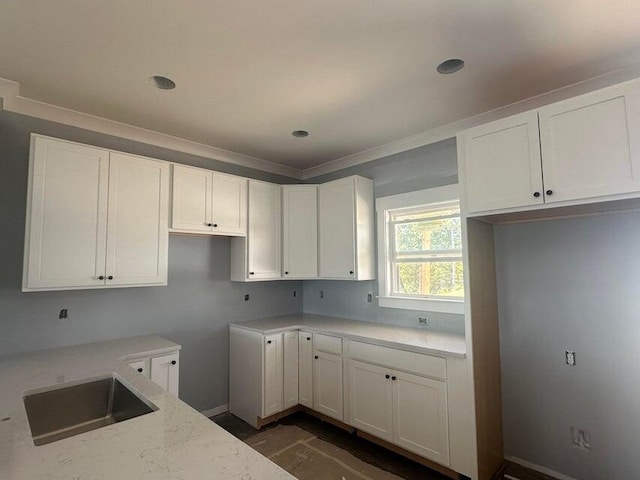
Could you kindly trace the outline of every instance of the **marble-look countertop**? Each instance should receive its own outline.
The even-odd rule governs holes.
[[[231,325],[264,334],[270,334],[293,329],[300,329],[344,337],[349,339],[421,353],[458,357],[466,357],[466,345],[464,336],[448,333],[435,332],[424,329],[409,328],[377,323],[325,316],[308,314],[296,314],[284,316],[272,317],[233,323]]]
[[[291,475],[184,403],[129,367],[125,362],[142,354],[153,356],[177,350],[179,345],[156,336],[144,336],[49,350],[0,358],[0,479],[5,480],[175,480],[294,480]],[[155,412],[42,446],[34,446],[23,402],[24,393],[31,390],[116,372],[137,391],[159,408]]]

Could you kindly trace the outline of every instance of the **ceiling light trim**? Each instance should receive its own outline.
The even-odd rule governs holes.
[[[20,84],[11,80],[0,78],[0,96],[3,100],[3,109],[12,112],[119,137],[152,145],[244,167],[251,169],[301,180],[303,175],[301,170],[262,159],[158,132],[58,106],[20,96]]]

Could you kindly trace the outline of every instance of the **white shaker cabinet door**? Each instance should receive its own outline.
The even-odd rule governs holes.
[[[148,378],[150,378],[150,359],[144,359],[133,362],[127,364],[134,369],[139,373]]]
[[[101,286],[105,284],[105,269],[107,214],[109,151],[43,137],[33,136],[30,170],[30,191],[28,195],[23,290]]]
[[[167,284],[168,247],[168,217],[169,167],[168,163],[130,155],[111,152],[110,158],[107,242],[107,259],[106,264],[107,286],[146,284]]]
[[[316,351],[314,355],[314,364],[313,368],[314,382],[314,410],[339,420],[343,421],[343,381],[342,356]]]
[[[331,279],[353,279],[355,270],[356,247],[355,228],[355,190],[353,177],[330,182],[320,185],[318,190],[319,200],[319,243],[320,277]]]
[[[264,384],[263,393],[263,418],[279,412],[283,410],[284,399],[283,394],[284,387],[283,370],[283,333],[264,336],[264,369],[263,380]]]
[[[179,356],[178,353],[151,358],[151,380],[155,383],[174,395],[178,397],[179,389]]]
[[[291,278],[300,279],[318,277],[318,251],[317,186],[311,185],[288,185],[282,187],[283,205],[283,279]]]
[[[446,383],[397,371],[392,373],[394,425],[394,443],[408,450],[435,461],[443,465],[449,465],[449,454],[448,417]]]
[[[286,409],[298,405],[299,391],[299,387],[298,383],[299,377],[299,348],[298,344],[299,336],[299,331],[283,332],[283,359],[284,357],[283,374],[284,378],[283,380],[284,388],[283,386],[284,403],[283,408]]]
[[[459,159],[467,209],[469,213],[540,204],[544,202],[537,112],[533,111],[499,120],[465,131],[462,136],[462,153]]]
[[[636,82],[604,89],[544,107],[539,110],[541,143],[546,203],[640,191],[640,88]]]
[[[299,378],[298,387],[299,385],[298,395],[300,404],[309,408],[313,408],[313,337],[311,332],[299,331]]]
[[[249,197],[248,246],[247,256],[248,262],[248,276],[249,280],[272,279],[279,279],[281,275],[281,189],[279,185],[249,179]]]
[[[388,441],[393,441],[392,416],[392,383],[390,369],[353,360],[349,361],[349,424],[357,428]]]
[[[224,235],[245,236],[247,229],[247,190],[248,180],[245,178],[213,172],[212,177],[212,200],[211,215],[212,233],[217,234]]]
[[[173,170],[172,213],[172,228],[182,230],[207,233],[211,232],[212,182],[212,172],[203,169],[174,165]]]

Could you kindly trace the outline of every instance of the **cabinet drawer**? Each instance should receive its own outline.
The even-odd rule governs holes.
[[[313,338],[313,342],[314,350],[322,351],[339,355],[343,354],[342,353],[342,339],[337,337],[330,336],[322,334],[314,334]]]
[[[443,358],[385,347],[358,342],[349,342],[349,357],[352,358],[396,369],[442,380],[446,380],[446,362]]]

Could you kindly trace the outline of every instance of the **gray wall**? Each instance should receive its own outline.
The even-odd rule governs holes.
[[[301,296],[292,296],[293,289],[301,291],[301,282],[265,282],[246,284],[229,282],[229,238],[171,236],[169,247],[169,286],[162,287],[56,292],[21,293],[21,284],[30,133],[35,132],[99,146],[281,183],[292,183],[291,179],[226,164],[20,115],[0,110],[0,218],[3,222],[0,243],[0,355],[151,333],[156,333],[183,345],[181,356],[181,398],[198,410],[207,409],[227,403],[228,377],[228,325],[229,321],[300,312],[302,308]],[[63,308],[69,309],[69,319],[58,320],[58,311]],[[244,302],[244,293],[250,293],[250,301]]]
[[[356,174],[373,179],[375,196],[380,197],[457,183],[457,156],[455,138],[394,155],[329,174],[310,179],[306,183],[320,183]],[[444,314],[379,307],[375,298],[378,294],[377,281],[352,282],[348,281],[304,281],[304,312],[342,317],[418,328],[417,316],[427,316],[431,322],[427,329],[458,333],[464,333],[464,315]],[[368,293],[373,293],[373,303],[366,302]],[[321,289],[325,298],[320,298]]]
[[[499,296],[505,452],[511,455],[580,479],[609,479],[638,478],[640,467],[637,442],[640,432],[638,367],[640,363],[640,212],[627,212],[588,217],[499,226],[495,228]],[[569,427],[587,428],[591,432],[592,448],[589,453],[571,446]],[[565,350],[575,350],[577,363],[574,367],[565,365]]]

